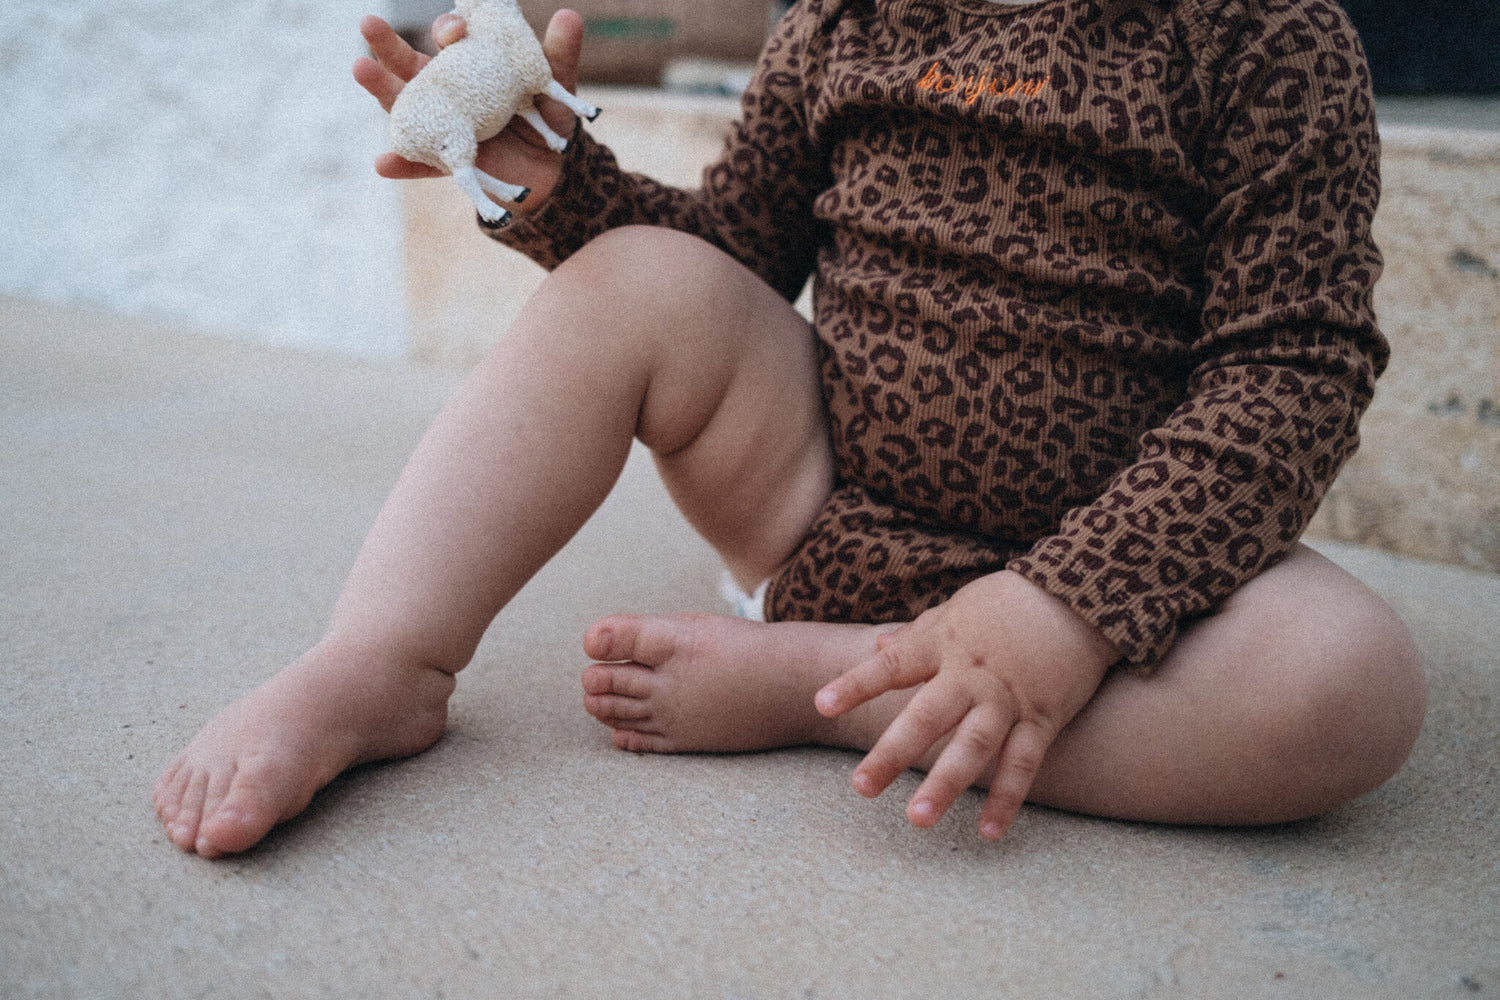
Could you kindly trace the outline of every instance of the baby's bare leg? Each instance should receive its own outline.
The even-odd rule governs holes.
[[[375,523],[339,597],[326,638],[307,655],[213,719],[162,776],[155,795],[159,816],[175,844],[209,856],[246,849],[300,809],[333,777],[354,763],[419,752],[439,737],[454,681],[497,612],[571,536],[608,494],[636,436],[658,452],[662,469],[688,517],[723,551],[737,574],[748,580],[767,575],[794,548],[831,489],[832,474],[809,327],[783,299],[728,257],[696,240],[665,230],[620,230],[584,249],[550,277],[494,352],[469,377],[426,434]]]
[[[1184,823],[1253,824],[1288,821],[1316,815],[1368,792],[1396,773],[1414,745],[1425,712],[1425,678],[1413,640],[1392,609],[1356,579],[1313,550],[1299,545],[1287,558],[1241,588],[1214,614],[1187,629],[1154,675],[1114,675],[1058,738],[1033,789],[1032,799],[1062,808],[1122,818]]]
[[[1113,674],[1052,746],[1029,796],[1032,801],[1090,814],[1159,822],[1253,824],[1312,816],[1372,789],[1394,773],[1409,753],[1422,719],[1424,691],[1420,665],[1408,634],[1391,610],[1363,585],[1310,549],[1302,548],[1235,594],[1217,614],[1189,628],[1160,668],[1148,677]],[[584,672],[585,709],[614,730],[614,743],[623,749],[656,752],[766,749],[808,743],[869,750],[910,698],[907,692],[890,693],[835,721],[822,718],[811,706],[815,691],[874,651],[875,627],[798,623],[763,625],[707,616],[614,616],[595,624],[586,638],[586,653],[601,661]]]

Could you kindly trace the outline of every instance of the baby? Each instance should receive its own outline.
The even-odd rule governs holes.
[[[613,615],[587,630],[584,706],[629,751],[741,751],[810,743],[868,751],[852,777],[857,792],[875,797],[908,767],[927,771],[906,809],[913,824],[931,827],[969,787],[988,788],[978,832],[999,838],[1027,800],[1104,816],[1177,823],[1266,824],[1312,815],[1363,794],[1396,772],[1414,744],[1426,700],[1421,666],[1406,628],[1373,593],[1297,539],[1345,458],[1387,355],[1369,304],[1381,261],[1369,235],[1379,182],[1368,72],[1353,27],[1329,0],[800,0],[771,37],[722,155],[690,192],[627,173],[554,101],[543,113],[573,143],[559,155],[519,123],[483,145],[478,166],[532,190],[511,227],[491,233],[552,272],[509,331],[435,419],[374,524],[318,645],[210,721],[158,781],[155,808],[174,843],[208,857],[248,849],[350,765],[417,753],[440,737],[454,683],[494,616],[602,503],[636,438],[650,448],[674,501],[721,556],[752,617]],[[371,17],[355,77],[386,109],[426,59]],[[583,24],[565,10],[553,17],[543,44],[558,80],[573,82]],[[386,153],[376,168],[391,179],[431,177],[436,171]],[[789,305],[811,275],[815,288],[811,325]],[[464,25],[445,15],[433,34],[450,45]]]

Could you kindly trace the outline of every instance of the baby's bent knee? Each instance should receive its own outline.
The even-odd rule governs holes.
[[[1263,765],[1283,772],[1295,803],[1288,802],[1286,819],[1315,814],[1363,795],[1395,775],[1412,752],[1426,711],[1426,683],[1418,651],[1406,626],[1388,604],[1360,581],[1315,551],[1299,546],[1282,562],[1248,584],[1226,604],[1224,622],[1244,648],[1253,648],[1256,667],[1245,675],[1244,708],[1257,719],[1270,755]]]
[[[1426,711],[1426,682],[1419,652],[1403,622],[1385,603],[1369,593],[1361,606],[1334,627],[1338,633],[1337,652],[1320,663],[1308,663],[1302,705],[1306,712],[1299,722],[1304,741],[1302,766],[1311,774],[1320,774],[1335,801],[1349,801],[1383,784],[1398,772],[1414,748]]]
[[[693,296],[711,294],[720,283],[727,281],[741,282],[755,277],[748,269],[728,254],[702,239],[679,231],[654,226],[626,226],[608,230],[592,240],[565,261],[553,275],[565,277],[584,277],[615,295],[644,295],[661,305],[664,292]]]

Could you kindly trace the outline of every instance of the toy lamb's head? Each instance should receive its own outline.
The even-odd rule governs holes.
[[[448,171],[474,204],[484,225],[497,229],[509,223],[510,213],[486,196],[491,194],[505,202],[520,203],[529,189],[502,181],[474,168],[478,144],[502,131],[516,115],[533,127],[552,150],[562,152],[569,143],[545,122],[534,101],[541,94],[554,98],[585,119],[594,120],[600,110],[574,96],[554,79],[540,43],[513,0],[459,0],[458,11],[467,23],[467,36],[442,50],[402,89],[391,110],[388,129],[393,150],[405,158]]]

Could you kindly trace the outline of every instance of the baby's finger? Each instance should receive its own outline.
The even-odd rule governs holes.
[[[360,31],[370,48],[371,53],[380,64],[404,82],[413,79],[430,58],[415,50],[384,20],[374,15],[368,15],[360,21]]]
[[[1053,737],[1044,727],[1035,722],[1024,721],[1017,724],[1008,735],[980,817],[980,835],[988,839],[999,839],[1011,826],[1025,801]]]
[[[820,713],[829,718],[836,717],[888,691],[912,687],[929,680],[937,674],[940,663],[940,651],[927,651],[924,644],[916,642],[890,644],[823,687],[815,696],[815,706]]]
[[[544,35],[542,46],[555,80],[571,92],[576,90],[578,64],[582,48],[583,22],[581,16],[569,9],[557,10],[550,20]]]
[[[375,98],[384,110],[389,112],[396,99],[403,87],[403,82],[374,59],[367,57],[359,57],[353,65],[353,75],[356,82]]]
[[[375,165],[377,174],[382,177],[395,180],[404,180],[423,179],[444,176],[442,171],[427,165],[408,160],[392,152],[385,152],[376,156]]]
[[[441,15],[436,18],[431,28],[431,36],[434,43],[439,49],[445,48],[466,37],[467,31],[466,21],[456,13],[450,12]]]
[[[962,721],[969,707],[967,702],[951,700],[943,697],[930,686],[917,694],[897,716],[855,770],[852,780],[855,789],[863,796],[872,798],[880,794],[903,772],[919,763],[930,750]]]
[[[977,707],[965,716],[907,807],[907,816],[914,825],[921,827],[933,827],[957,800],[983,776],[994,772],[1011,720],[992,709]]]

